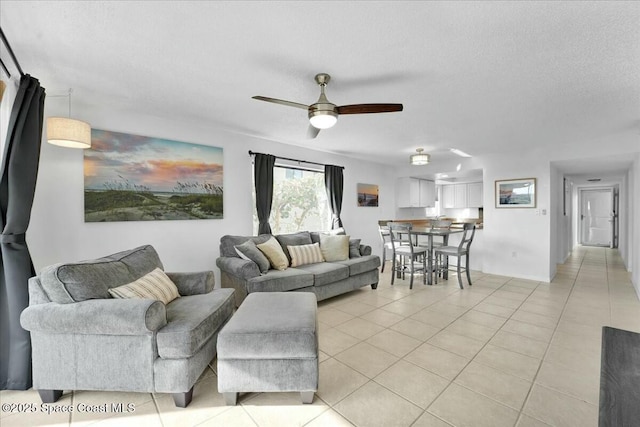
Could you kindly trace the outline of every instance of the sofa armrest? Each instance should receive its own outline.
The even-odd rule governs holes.
[[[167,276],[174,282],[181,296],[195,295],[208,293],[213,290],[215,283],[215,279],[213,271],[204,271],[202,272],[166,272]]]
[[[219,257],[216,261],[216,265],[222,270],[233,276],[246,280],[260,276],[260,272],[257,264],[252,261],[242,259],[238,257]]]
[[[361,244],[359,249],[360,253],[362,256],[371,255],[372,253],[372,247],[368,245],[365,245]]]
[[[96,299],[66,304],[52,303],[40,304],[28,307],[21,313],[20,322],[24,329],[37,332],[106,335],[145,335],[156,331],[166,325],[166,308],[162,302],[148,299]]]

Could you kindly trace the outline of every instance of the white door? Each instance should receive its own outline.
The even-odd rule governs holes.
[[[581,190],[581,245],[612,247],[613,225],[613,193],[612,189],[597,189],[592,190]]]

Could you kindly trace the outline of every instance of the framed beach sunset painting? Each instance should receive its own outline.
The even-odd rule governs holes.
[[[359,207],[379,207],[379,189],[378,185],[371,184],[357,183],[357,203]]]
[[[92,129],[92,147],[84,151],[84,202],[85,222],[216,219],[223,219],[223,148],[151,137],[141,136],[96,129]]]

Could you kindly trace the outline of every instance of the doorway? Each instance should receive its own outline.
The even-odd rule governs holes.
[[[617,209],[615,205],[616,195],[616,190],[612,187],[607,188],[589,189],[584,189],[580,191],[580,244],[587,246],[603,246],[612,248],[617,246],[617,242],[615,236],[617,213]]]

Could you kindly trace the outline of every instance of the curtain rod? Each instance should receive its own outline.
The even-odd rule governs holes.
[[[16,67],[20,73],[21,77],[25,75],[24,74],[16,57],[10,45],[3,32],[1,26],[0,29],[0,37]],[[6,66],[2,62],[2,66],[10,77],[10,74],[6,68]]]
[[[278,159],[292,161],[302,163],[312,164],[322,166],[326,166],[326,164],[309,161],[294,159],[285,157],[275,156]],[[259,153],[249,150],[248,152],[250,156],[257,154],[265,154],[263,153]],[[344,166],[336,166],[343,169],[344,169]]]

